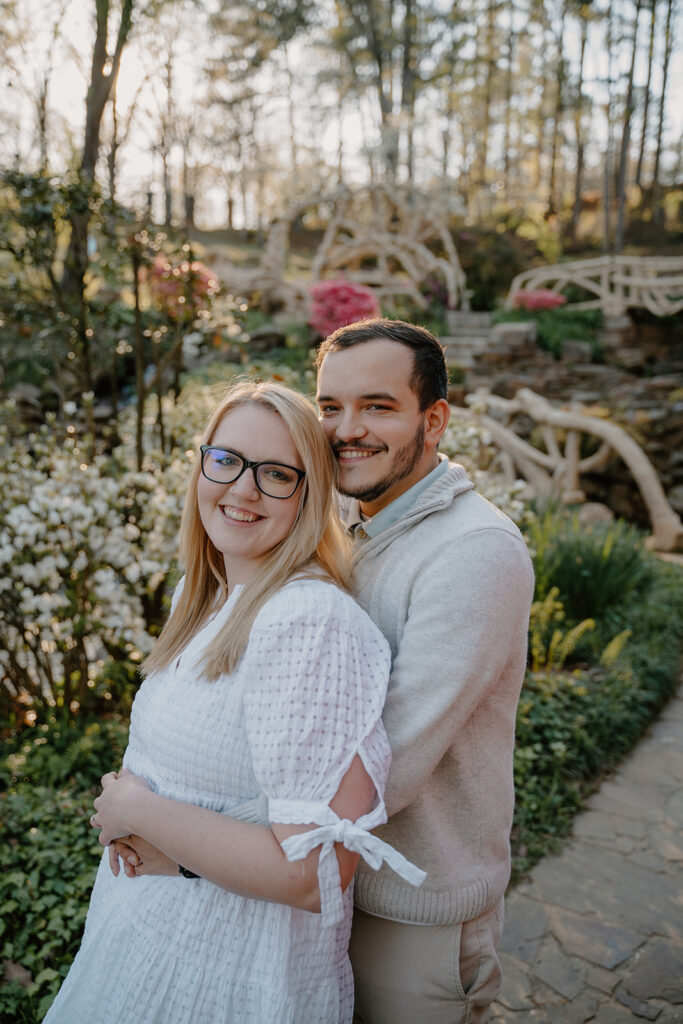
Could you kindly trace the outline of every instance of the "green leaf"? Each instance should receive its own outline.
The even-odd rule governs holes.
[[[51,968],[43,968],[35,978],[34,981],[37,986],[42,986],[45,982],[52,981],[60,977],[59,973],[55,970]]]

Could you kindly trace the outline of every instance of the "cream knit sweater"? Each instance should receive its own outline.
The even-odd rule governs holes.
[[[390,821],[375,832],[428,874],[425,883],[415,890],[383,865],[377,873],[361,862],[355,880],[355,904],[371,914],[421,924],[444,924],[471,920],[496,905],[505,892],[510,870],[509,836],[514,800],[512,767],[516,708],[525,668],[529,610],[533,591],[533,574],[530,558],[518,528],[502,513],[474,491],[462,466],[452,465],[400,520],[359,548],[354,555],[354,595],[390,643],[393,667],[383,719],[394,755],[385,796]]]

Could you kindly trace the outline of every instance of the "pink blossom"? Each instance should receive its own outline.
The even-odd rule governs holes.
[[[341,278],[317,282],[310,287],[311,301],[309,323],[323,338],[338,328],[356,321],[380,315],[380,306],[376,294],[368,287]]]
[[[514,307],[524,309],[530,312],[555,309],[565,304],[567,300],[563,294],[547,289],[523,289],[516,292],[514,299]]]
[[[164,255],[157,255],[152,265],[144,275],[154,302],[173,320],[192,321],[200,310],[207,308],[218,289],[218,279],[201,261],[184,261],[173,265]]]

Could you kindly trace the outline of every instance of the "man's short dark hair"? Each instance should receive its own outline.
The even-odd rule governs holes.
[[[443,348],[437,338],[426,328],[398,320],[376,318],[356,322],[337,329],[324,340],[317,351],[316,364],[319,368],[325,356],[330,352],[352,347],[359,344],[376,340],[391,340],[412,349],[414,362],[410,385],[418,398],[421,412],[440,399],[447,399],[448,389],[448,376]]]

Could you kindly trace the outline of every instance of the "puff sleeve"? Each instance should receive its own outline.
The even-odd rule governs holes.
[[[323,581],[303,580],[288,584],[260,611],[253,626],[243,664],[245,722],[255,775],[268,799],[270,823],[291,824],[314,823],[318,827],[286,839],[281,846],[291,862],[305,857],[314,848],[320,846],[318,871],[323,924],[332,925],[342,919],[343,906],[338,865],[334,845],[337,841],[362,856],[375,869],[384,861],[412,884],[419,884],[426,876],[394,849],[368,831],[387,820],[383,796],[391,755],[381,718],[390,670],[390,654],[386,641],[370,619],[349,596]],[[340,819],[329,805],[355,756],[359,755],[377,791],[373,808],[355,822]]]

